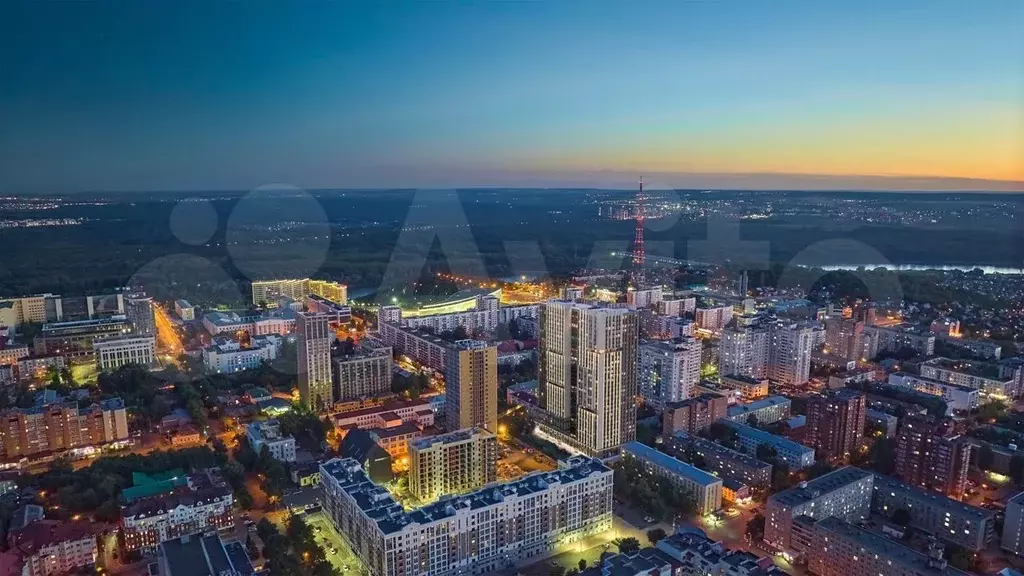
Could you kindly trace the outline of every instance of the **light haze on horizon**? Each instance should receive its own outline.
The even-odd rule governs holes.
[[[0,8],[0,193],[71,192],[87,190],[244,190],[273,182],[309,188],[465,187],[477,186],[629,188],[640,173],[655,187],[729,189],[1024,190],[1024,1],[813,2],[806,0],[707,2],[566,2],[258,4],[188,0],[169,4],[137,2],[9,2]]]

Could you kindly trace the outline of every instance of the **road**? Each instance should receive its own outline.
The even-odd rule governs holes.
[[[157,332],[158,354],[162,357],[169,356],[172,364],[177,365],[179,356],[184,353],[184,348],[177,328],[170,318],[166,310],[161,306],[154,302],[153,307],[155,325]]]

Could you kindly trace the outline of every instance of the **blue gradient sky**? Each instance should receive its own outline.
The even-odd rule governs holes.
[[[339,2],[314,7],[301,2],[227,3],[204,0],[192,2],[10,2],[0,9],[0,191],[249,188],[274,181],[313,187],[492,185],[622,185],[642,172],[668,186],[780,188],[1024,188],[1024,1],[841,2],[762,0],[744,2],[622,1],[362,4]]]

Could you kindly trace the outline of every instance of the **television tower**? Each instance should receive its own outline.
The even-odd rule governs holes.
[[[633,284],[638,287],[643,283],[644,277],[645,252],[644,247],[643,232],[645,215],[643,202],[644,198],[643,191],[643,181],[641,176],[639,184],[639,190],[636,197],[635,216],[636,225],[632,259],[633,269]]]

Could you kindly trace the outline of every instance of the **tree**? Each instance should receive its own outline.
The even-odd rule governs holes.
[[[660,540],[664,539],[667,535],[664,529],[660,528],[653,528],[655,529],[648,530],[646,534],[649,542],[653,546],[657,544]]]
[[[759,425],[759,421],[757,415],[755,414],[749,414],[747,418],[747,423],[749,426],[756,427]]]
[[[754,517],[750,520],[747,523],[745,531],[746,535],[755,541],[763,539],[765,527],[765,518],[761,513],[756,513]]]
[[[581,572],[587,569],[587,562],[586,560],[581,558],[578,563],[579,571]]]
[[[905,527],[910,524],[911,520],[911,513],[907,510],[903,508],[899,508],[893,512],[891,519],[896,524],[902,527]]]
[[[551,566],[548,572],[549,576],[565,576],[566,572],[566,568],[556,564]]]
[[[755,454],[757,459],[768,462],[769,461],[774,461],[777,456],[777,450],[772,446],[766,443],[761,443],[756,447]]]
[[[620,538],[617,544],[620,553],[626,555],[631,555],[637,553],[640,549],[640,544],[637,538],[633,537]]]

